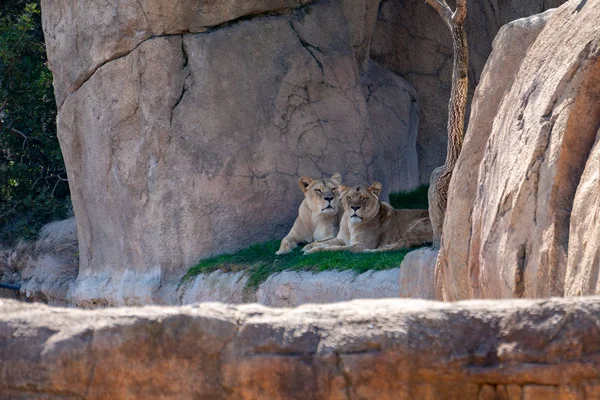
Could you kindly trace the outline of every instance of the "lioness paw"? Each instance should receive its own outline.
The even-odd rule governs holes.
[[[282,255],[287,254],[291,252],[295,246],[292,246],[288,241],[284,239],[281,244],[279,250],[274,254],[278,255]]]
[[[320,246],[316,246],[306,251],[304,251],[303,255],[307,255],[316,253],[321,251],[321,247]]]
[[[304,253],[312,249],[317,246],[317,243],[315,242],[308,244],[304,246],[301,250]]]

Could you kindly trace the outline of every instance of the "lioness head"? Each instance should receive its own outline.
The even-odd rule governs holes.
[[[298,183],[305,196],[306,201],[313,214],[319,214],[332,215],[337,214],[339,201],[339,188],[342,179],[341,174],[335,173],[330,179],[314,179],[304,176],[300,178]]]
[[[370,187],[366,188],[358,186],[350,188],[342,186],[340,190],[341,194],[342,202],[345,212],[349,214],[349,223],[355,225],[369,220],[375,217],[379,211],[380,205],[379,197],[382,187],[381,183],[375,182]]]

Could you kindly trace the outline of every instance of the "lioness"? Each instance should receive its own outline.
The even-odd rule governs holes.
[[[291,230],[288,234],[281,242],[280,247],[276,254],[280,255],[288,253],[298,246],[299,243],[307,243],[335,238],[339,228],[339,224],[343,211],[339,206],[339,198],[338,189],[341,184],[342,178],[341,174],[336,173],[329,179],[314,179],[304,176],[299,179],[298,183],[304,194],[304,199],[299,208],[298,216]]]
[[[341,220],[339,233],[335,239],[309,244],[302,249],[305,254],[309,254],[321,251],[334,251],[349,250],[353,252],[377,252],[408,248],[431,242],[433,238],[433,233],[427,210],[394,209],[387,203],[380,201],[379,195],[383,186],[378,181],[365,189],[360,187],[348,188],[341,185],[340,192],[342,204],[345,211]]]

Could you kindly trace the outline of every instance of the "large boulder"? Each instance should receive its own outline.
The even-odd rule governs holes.
[[[382,0],[377,22],[371,45],[371,55],[376,61],[409,81],[417,89],[421,111],[421,119],[419,127],[418,150],[420,181],[427,184],[433,169],[444,164],[447,141],[447,124],[448,102],[450,96],[453,49],[449,30],[432,7],[422,0]],[[480,81],[480,76],[492,48],[492,43],[498,31],[503,25],[516,19],[529,16],[563,4],[566,0],[468,0],[467,26],[468,31],[470,84],[469,98],[472,97],[475,88]]]
[[[594,184],[597,151],[591,153],[600,127],[600,32],[600,0],[577,1],[571,0],[556,10],[528,50],[514,78],[507,76],[512,82],[501,101],[491,129],[488,122],[479,123],[480,116],[474,113],[474,126],[481,126],[481,131],[468,129],[473,148],[466,147],[461,155],[462,164],[451,184],[453,197],[448,206],[448,219],[443,232],[444,248],[440,254],[438,284],[442,297],[450,300],[474,297],[498,298],[517,297],[543,297],[563,294],[568,256],[597,280],[598,264],[594,264],[595,245],[583,238],[591,233],[587,228],[598,229],[590,215],[589,203],[598,198],[585,187]],[[483,87],[481,93],[482,116],[491,112],[486,111],[486,93]],[[478,171],[476,183],[465,191],[464,182],[472,179],[474,170]],[[492,88],[490,102],[493,107],[500,94]],[[490,76],[495,85],[504,79]],[[575,237],[569,247],[570,231]],[[484,146],[485,132],[491,132]],[[586,164],[591,166],[582,178]]]
[[[466,133],[462,151],[457,161],[448,193],[448,211],[445,215],[442,240],[437,265],[437,297],[441,299],[454,300],[473,297],[466,266],[469,259],[469,244],[471,237],[471,215],[475,198],[479,187],[477,179],[480,165],[493,125],[494,119],[504,95],[511,89],[514,79],[529,48],[544,27],[554,11],[550,10],[541,14],[517,20],[502,27],[493,44],[493,50],[487,62],[474,95],[469,125]]]
[[[231,306],[215,303],[183,307],[153,307],[110,309],[91,311],[64,309],[0,300],[0,391],[4,399],[182,399],[186,398],[227,399],[522,399],[530,400],[597,399],[600,392],[600,329],[600,300],[595,298],[533,301],[441,303],[414,300],[360,301],[323,306],[308,305],[295,309],[271,309],[255,305]]]
[[[295,183],[300,175],[324,176],[340,171],[347,183],[382,180],[388,191],[407,190],[418,185],[416,138],[418,115],[415,92],[410,84],[368,60],[368,45],[376,15],[378,0],[322,1],[308,4],[304,1],[267,0],[263,1],[93,1],[82,5],[72,0],[43,0],[44,26],[59,107],[58,135],[65,158],[78,229],[81,263],[77,290],[73,294],[81,303],[99,293],[150,301],[165,281],[178,276],[197,259],[243,247],[251,243],[283,236],[292,223],[302,196]]]

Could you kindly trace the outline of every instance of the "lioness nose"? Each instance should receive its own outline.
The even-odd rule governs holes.
[[[355,211],[356,211],[362,207],[358,206],[351,206],[351,208]]]
[[[331,201],[335,198],[332,196],[328,196],[323,198],[327,201]]]

